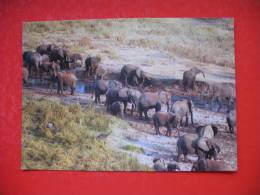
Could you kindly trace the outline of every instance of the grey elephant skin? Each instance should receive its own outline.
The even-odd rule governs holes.
[[[179,100],[175,102],[171,105],[170,111],[176,114],[181,118],[180,121],[180,125],[182,125],[183,118],[185,117],[186,119],[186,124],[184,125],[188,126],[188,122],[189,116],[190,114],[191,122],[192,126],[193,124],[193,104],[191,100],[187,100],[185,99],[183,100]]]
[[[141,68],[137,67],[138,66],[127,64],[129,65],[124,65],[121,70],[120,75],[121,80],[124,86],[129,86],[129,84],[136,86],[142,86],[149,85],[151,80],[151,79],[148,75],[148,74],[144,72]]]
[[[160,98],[157,93],[147,92],[146,92],[142,94],[139,99],[138,102],[139,119],[142,120],[142,116],[144,112],[145,118],[147,121],[148,119],[148,115],[147,113],[149,109],[155,109],[156,113],[157,112],[161,110],[161,105]]]
[[[165,135],[170,137],[171,136],[171,132],[172,128],[176,128],[179,136],[179,125],[180,121],[178,116],[175,114],[168,112],[164,112],[158,111],[160,112],[156,112],[153,116],[153,119],[154,127],[156,131],[156,135],[159,134],[161,134],[159,130],[160,126],[164,126],[168,129],[167,130]]]
[[[96,80],[95,84],[94,85],[95,99],[95,103],[99,103],[101,102],[100,99],[100,95],[102,95],[106,94],[108,89],[121,88],[122,88],[122,84],[119,82],[115,80]]]
[[[192,89],[193,91],[195,83],[196,79],[196,76],[200,73],[202,73],[205,79],[205,75],[203,71],[195,67],[189,70],[184,72],[183,75],[183,82],[184,90],[187,91],[187,89]]]
[[[217,159],[217,155],[220,151],[220,149],[218,145],[211,139],[200,137],[196,134],[185,134],[178,139],[177,144],[177,154],[178,152],[177,160],[179,163],[182,154],[184,155],[184,159],[187,163],[188,162],[187,155],[190,154],[196,154],[198,155],[198,159],[211,159],[213,156],[215,160]]]

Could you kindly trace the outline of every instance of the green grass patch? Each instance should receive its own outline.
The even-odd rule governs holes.
[[[144,153],[144,149],[143,148],[132,145],[126,145],[121,148],[128,151],[130,151],[140,153]]]
[[[109,127],[112,121],[105,115],[96,112],[91,108],[82,108],[79,104],[67,105],[57,102],[44,99],[36,99],[32,97],[24,96],[23,99],[23,109],[22,124],[23,128],[22,137],[22,169],[37,169],[60,170],[80,170],[103,171],[110,171],[114,170],[121,171],[125,170],[134,171],[142,171],[150,169],[146,166],[139,164],[137,160],[126,154],[113,151],[107,144],[104,139],[98,139],[97,135],[101,133],[108,133],[112,130]]]

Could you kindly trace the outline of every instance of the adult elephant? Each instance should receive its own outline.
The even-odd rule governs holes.
[[[115,80],[96,80],[95,84],[94,85],[95,99],[95,103],[101,102],[100,99],[100,95],[105,95],[108,90],[109,89],[122,88],[122,84],[119,82]]]
[[[51,61],[58,62],[59,60],[60,64],[61,69],[69,68],[69,54],[67,50],[59,47],[58,46],[54,44],[50,44],[48,48],[48,54],[50,58]]]
[[[33,70],[37,72],[35,73],[38,73],[40,64],[41,64],[41,55],[37,52],[36,52],[27,51],[23,53],[23,58],[24,62],[28,68],[29,74],[29,76],[32,76],[32,72]]]
[[[179,131],[179,127],[180,119],[176,114],[168,112],[164,112],[158,111],[160,112],[156,112],[153,116],[153,123],[156,131],[156,135],[159,134],[160,134],[159,128],[161,127],[159,126],[164,126],[168,129],[167,130],[165,135],[170,137],[171,135],[171,130],[172,128],[176,128],[177,130],[178,136],[180,135]]]
[[[155,109],[156,113],[157,112],[161,110],[161,106],[160,95],[159,97],[158,93],[146,92],[139,97],[138,102],[139,119],[142,120],[142,114],[144,113],[146,121],[147,119],[148,121],[148,117],[147,113],[149,109]]]
[[[127,86],[130,84],[136,86],[143,86],[147,85],[151,83],[151,77],[140,68],[134,65],[128,64],[129,65],[124,65],[121,70],[120,75],[121,80],[124,85]]]
[[[36,49],[36,51],[42,55],[47,54],[48,56],[49,52],[48,54],[48,49],[50,46],[50,44],[43,44],[39,45]]]
[[[71,95],[74,95],[74,93],[76,86],[77,78],[74,73],[70,72],[61,71],[57,73],[58,87],[58,94],[64,95],[63,94],[63,90],[65,84],[67,86],[70,87],[71,91]]]
[[[181,119],[180,123],[181,123],[182,126],[182,122],[184,117],[186,118],[186,122],[185,125],[188,126],[188,122],[189,116],[190,113],[191,121],[192,126],[193,124],[193,102],[190,100],[185,99],[183,100],[179,100],[175,102],[171,105],[170,111],[178,115]]]
[[[235,90],[235,85],[231,83],[214,83],[209,86],[209,94],[211,101],[211,109],[213,109],[215,101],[216,102],[217,102],[218,107],[217,111],[220,111],[223,105],[223,103],[226,104],[228,110],[233,106],[235,105],[235,99],[236,95]]]
[[[97,56],[95,57],[87,57],[85,61],[85,67],[86,75],[87,77],[95,75],[101,61],[101,57]]]
[[[78,53],[74,53],[74,54],[69,55],[69,58],[72,68],[81,67],[83,63],[83,59],[82,55]]]
[[[218,132],[218,128],[214,125],[205,125],[203,126],[199,126],[196,128],[196,132],[199,136],[200,137],[205,137],[209,139],[213,139],[215,137]]]
[[[205,75],[203,71],[195,67],[193,68],[192,68],[189,70],[184,72],[183,75],[183,83],[184,89],[186,92],[188,88],[193,90],[194,88],[196,77],[199,73],[203,73],[202,74],[205,79]]]
[[[220,149],[218,145],[212,140],[214,139],[209,139],[204,137],[200,137],[196,134],[186,134],[178,138],[177,145],[177,154],[178,152],[177,161],[179,162],[182,154],[183,156],[184,154],[184,159],[187,163],[188,161],[187,155],[190,154],[196,154],[198,155],[198,159],[211,159],[213,156],[215,161],[216,159],[217,161],[217,156],[220,151]]]
[[[230,133],[234,133],[234,128],[236,125],[236,111],[234,110],[230,110],[232,111],[228,111],[226,118],[226,119],[228,126],[228,127],[230,131]]]
[[[126,113],[126,110],[128,102],[132,104],[131,114],[132,113],[133,115],[133,113],[136,108],[136,102],[137,102],[139,97],[141,96],[141,92],[140,92],[137,90],[129,88],[124,87],[124,88],[119,89],[121,88],[112,89],[108,90],[106,94],[106,102],[107,110],[109,110],[109,108],[112,104],[113,102],[118,101],[122,102],[124,106],[124,113]]]

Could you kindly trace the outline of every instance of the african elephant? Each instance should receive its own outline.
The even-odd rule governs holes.
[[[124,116],[123,108],[124,110],[124,108],[122,103],[118,101],[114,102],[113,101],[112,105],[111,105],[109,110],[113,115],[117,116],[119,115],[122,119]]]
[[[227,169],[225,165],[224,161],[220,161],[205,159],[200,159],[196,162],[194,162],[192,167],[191,171],[200,171],[202,172],[207,171],[211,172],[209,171],[227,171]]]
[[[58,94],[64,95],[63,94],[63,89],[64,85],[66,85],[70,87],[71,89],[71,95],[74,95],[74,93],[76,86],[77,78],[74,73],[61,71],[57,73],[58,85]]]
[[[23,53],[23,57],[24,65],[25,63],[28,68],[29,74],[30,77],[32,74],[33,69],[36,73],[38,73],[40,64],[41,62],[41,55],[37,52],[36,52],[27,51]]]
[[[136,108],[136,103],[138,99],[141,95],[141,93],[137,90],[124,87],[125,88],[120,88],[112,89],[108,90],[106,94],[106,103],[107,109],[110,107],[113,102],[118,101],[122,102],[124,105],[124,113],[126,113],[127,104],[128,102],[132,103],[132,108],[131,112],[133,115],[133,112]]]
[[[155,171],[166,172],[164,171],[169,171],[173,172],[176,171],[180,171],[180,167],[177,164],[167,163],[162,159],[158,158],[154,158],[156,159],[153,159],[154,166],[153,167]]]
[[[184,155],[184,159],[186,162],[188,161],[187,156],[189,154],[196,154],[198,155],[198,159],[211,159],[213,156],[215,160],[217,159],[217,155],[220,151],[220,149],[218,145],[211,139],[200,137],[196,134],[186,134],[178,138],[177,145],[177,151],[178,155],[177,160],[179,163],[182,154]]]
[[[75,54],[69,55],[69,60],[72,66],[72,68],[79,67],[81,67],[83,63],[83,59],[81,55],[82,54],[77,53],[73,53]]]
[[[236,111],[234,110],[230,110],[232,111],[228,111],[226,119],[230,132],[230,133],[234,133],[234,128],[236,125]]]
[[[193,90],[194,88],[196,78],[197,74],[202,73],[205,79],[205,75],[203,71],[195,67],[193,68],[192,68],[189,70],[184,72],[183,75],[183,83],[184,89],[186,92],[188,87],[189,88]]]
[[[95,57],[87,57],[85,61],[85,63],[86,73],[87,77],[95,75],[101,61],[101,57],[97,56]]]
[[[231,83],[214,83],[209,86],[209,95],[211,99],[211,108],[213,111],[214,103],[216,100],[218,104],[218,110],[216,111],[220,111],[222,107],[223,102],[227,105],[227,109],[229,109],[233,106],[232,105],[234,106],[235,102],[235,85]]]
[[[99,66],[96,71],[96,73],[94,79],[95,80],[97,80],[104,79],[104,78],[107,73],[107,71],[103,68],[100,66]]]
[[[50,46],[50,44],[43,44],[39,45],[36,49],[36,52],[40,53],[42,55],[47,54],[48,56],[49,52],[48,54],[48,49]]]
[[[160,132],[159,130],[160,126],[164,126],[168,129],[167,130],[165,135],[170,137],[171,135],[171,128],[174,127],[177,129],[178,135],[180,135],[179,130],[180,119],[176,114],[168,112],[164,112],[158,111],[160,112],[156,112],[153,116],[153,123],[156,131],[156,135],[159,134],[160,134]]]
[[[196,131],[200,138],[201,137],[205,137],[211,139],[215,138],[214,137],[218,132],[218,128],[214,125],[205,125],[203,126],[198,126],[196,129]]]
[[[148,121],[148,117],[147,113],[149,109],[153,109],[154,108],[156,112],[160,111],[161,109],[161,103],[159,95],[156,93],[149,92],[145,92],[140,96],[138,100],[138,104],[139,118],[141,121],[142,117],[142,113],[144,113],[146,121],[147,119]]]
[[[118,88],[122,88],[122,84],[119,82],[115,80],[96,80],[95,84],[94,85],[95,99],[95,103],[100,103],[100,95],[105,94],[106,94],[107,90],[109,89]]]
[[[148,84],[150,84],[151,80],[150,76],[146,73],[140,68],[134,65],[133,65],[127,64],[129,65],[124,65],[121,70],[120,75],[121,80],[124,86],[128,86],[130,84],[136,86],[140,86],[138,85],[144,86]]]
[[[27,68],[25,67],[23,67],[22,72],[22,74],[23,84],[27,84],[28,83],[28,79],[29,73]]]
[[[67,50],[59,47],[58,46],[54,44],[50,44],[48,48],[48,54],[50,58],[50,61],[60,62],[60,65],[61,69],[69,68],[69,55]]]
[[[179,100],[175,102],[171,105],[170,111],[178,115],[181,119],[180,123],[182,126],[183,117],[187,118],[186,119],[186,124],[184,125],[188,126],[188,121],[189,115],[190,113],[191,121],[192,126],[193,124],[193,102],[190,100],[185,99],[183,100]]]

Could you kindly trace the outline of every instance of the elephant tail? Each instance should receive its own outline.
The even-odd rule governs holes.
[[[188,104],[189,110],[191,117],[191,122],[193,126],[193,117],[192,104],[191,100],[188,100]]]

